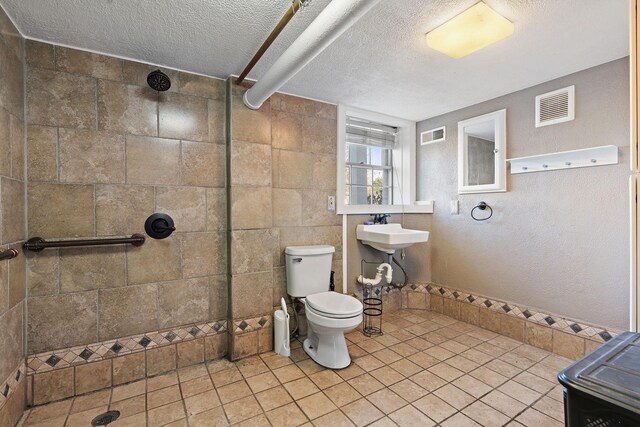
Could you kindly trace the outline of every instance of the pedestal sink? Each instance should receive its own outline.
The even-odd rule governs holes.
[[[428,231],[415,230],[402,228],[402,224],[379,224],[369,225],[359,224],[356,228],[356,235],[357,239],[370,246],[391,255],[398,249],[406,248],[416,243],[427,242],[429,235]]]

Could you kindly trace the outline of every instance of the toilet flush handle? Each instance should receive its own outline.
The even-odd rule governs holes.
[[[292,261],[298,263],[302,262],[302,258],[293,258]]]

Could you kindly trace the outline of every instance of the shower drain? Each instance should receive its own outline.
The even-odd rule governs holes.
[[[120,415],[120,411],[109,411],[95,417],[91,422],[91,426],[105,426],[113,422],[118,419]]]

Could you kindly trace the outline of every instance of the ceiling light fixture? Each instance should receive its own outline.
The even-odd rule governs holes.
[[[514,24],[499,14],[481,1],[433,30],[426,35],[427,46],[454,58],[461,58],[511,35],[514,30]]]

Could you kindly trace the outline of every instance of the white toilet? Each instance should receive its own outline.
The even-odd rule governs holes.
[[[307,331],[307,337],[303,345],[305,352],[317,363],[328,368],[339,369],[349,366],[351,361],[348,351],[344,334],[352,330],[362,322],[363,304],[353,297],[339,293],[329,291],[329,285],[334,247],[326,245],[316,246],[292,246],[285,249],[288,294],[304,302],[308,326]]]

